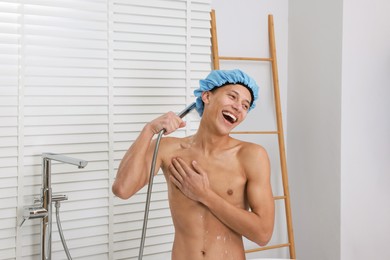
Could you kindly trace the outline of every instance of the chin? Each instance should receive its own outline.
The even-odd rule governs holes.
[[[237,126],[238,125],[233,125],[227,126],[225,123],[224,127],[222,127],[219,129],[221,133],[222,134],[227,135],[231,133]]]

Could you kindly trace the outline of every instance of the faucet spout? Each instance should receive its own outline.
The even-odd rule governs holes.
[[[42,156],[43,159],[46,159],[53,160],[69,164],[75,165],[79,168],[84,168],[88,163],[87,161],[70,157],[59,154],[51,153],[43,153]]]
[[[83,160],[70,157],[59,154],[51,153],[42,153],[42,177],[41,202],[41,207],[38,209],[44,213],[40,214],[31,214],[28,216],[38,216],[42,218],[41,225],[41,260],[51,260],[51,246],[52,238],[51,240],[52,222],[52,202],[53,200],[51,184],[51,161],[57,161],[68,164],[75,165],[79,168],[84,168],[88,162]]]

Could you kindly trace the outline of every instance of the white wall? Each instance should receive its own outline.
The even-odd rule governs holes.
[[[342,68],[343,72],[342,89],[342,119],[341,208],[341,259],[363,259],[390,259],[388,244],[390,240],[390,165],[390,104],[389,100],[390,92],[390,22],[389,18],[390,2],[386,0],[365,1],[359,0],[344,0],[343,13],[343,57]]]
[[[288,153],[297,251],[298,259],[335,260],[386,259],[390,257],[387,247],[390,231],[388,221],[390,217],[389,202],[390,194],[389,183],[390,127],[389,116],[390,106],[388,101],[390,69],[389,61],[390,23],[388,18],[389,2],[384,0],[368,1],[324,1],[298,0],[289,3],[289,31],[288,132]]]
[[[341,2],[336,0],[326,1],[314,1],[299,0],[289,3],[289,42],[288,121],[289,129],[287,137],[288,153],[288,160],[292,198],[297,257],[302,260],[339,259],[340,253],[340,140],[341,114],[341,52],[342,22],[342,7]]]

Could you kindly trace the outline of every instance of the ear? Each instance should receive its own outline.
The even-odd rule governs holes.
[[[205,103],[203,104],[208,104],[210,100],[211,92],[209,91],[205,91],[203,92],[202,93],[202,101]]]

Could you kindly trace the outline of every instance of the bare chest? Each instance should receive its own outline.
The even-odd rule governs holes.
[[[215,156],[207,156],[190,149],[179,149],[170,153],[169,156],[165,156],[163,163],[164,174],[166,175],[170,173],[166,169],[171,163],[173,158],[178,157],[182,158],[189,166],[194,159],[206,173],[208,178],[211,189],[219,195],[231,203],[241,207],[244,207],[245,190],[246,180],[245,174],[238,158],[234,156],[234,153],[228,153]]]

